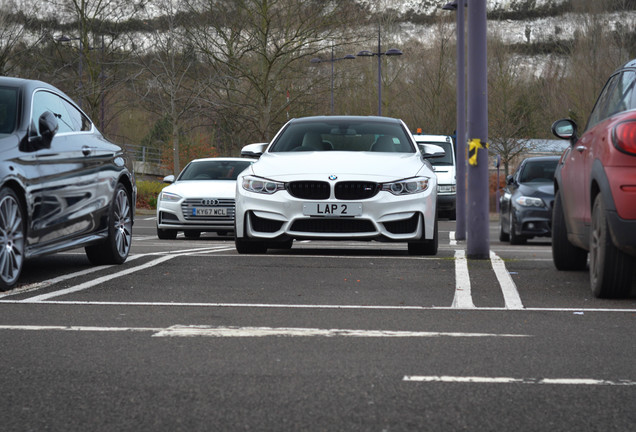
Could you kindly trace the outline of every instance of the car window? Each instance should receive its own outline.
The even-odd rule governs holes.
[[[362,121],[340,120],[335,119],[322,121],[300,122],[289,124],[271,145],[269,152],[325,151],[362,151],[385,152],[414,153],[415,149],[401,125],[369,121]]]
[[[34,93],[32,112],[32,120],[36,126],[39,118],[45,111],[50,111],[58,118],[59,128],[58,133],[63,133],[85,131],[91,130],[91,122],[78,110],[74,106],[64,99],[57,95],[48,91],[41,90]]]
[[[14,131],[16,124],[17,103],[18,89],[13,87],[0,87],[0,134],[9,134]]]
[[[238,175],[250,165],[253,161],[194,161],[187,165],[179,176],[177,180],[227,180],[231,181],[237,179]]]
[[[551,160],[549,161],[537,161],[527,162],[522,168],[519,178],[519,183],[536,182],[553,182],[555,171],[559,160]]]
[[[607,118],[617,113],[633,108],[633,100],[634,86],[636,82],[636,73],[632,71],[625,71],[610,78],[602,91],[592,112],[588,121],[588,128],[592,127]]]

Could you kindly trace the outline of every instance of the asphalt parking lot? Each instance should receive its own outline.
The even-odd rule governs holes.
[[[289,251],[271,251],[264,255],[237,255],[231,238],[205,235],[198,239],[158,240],[155,234],[153,214],[140,214],[135,225],[133,253],[125,265],[91,268],[81,250],[30,261],[25,269],[25,279],[18,289],[0,295],[0,342],[5,373],[0,382],[9,405],[0,416],[5,430],[340,430],[607,430],[631,430],[635,421],[636,381],[634,330],[636,298],[607,301],[593,298],[587,286],[587,272],[557,272],[552,265],[549,239],[535,239],[522,247],[491,241],[491,260],[465,260],[465,243],[453,240],[454,221],[440,221],[440,253],[433,257],[408,256],[405,245],[356,242],[299,242]],[[491,239],[499,232],[496,224],[491,223]]]

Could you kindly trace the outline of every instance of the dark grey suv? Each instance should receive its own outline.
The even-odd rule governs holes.
[[[88,258],[94,264],[120,264],[127,259],[131,245],[136,193],[134,176],[122,148],[106,140],[91,121],[71,99],[58,89],[44,82],[4,77],[0,77],[0,289],[5,291],[17,284],[25,259],[84,246]]]

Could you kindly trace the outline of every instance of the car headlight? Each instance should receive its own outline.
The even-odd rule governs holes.
[[[543,200],[539,198],[523,196],[522,196],[515,198],[515,202],[520,205],[526,207],[546,207],[546,206]]]
[[[428,189],[428,185],[429,179],[425,177],[410,179],[389,183],[382,184],[381,191],[387,191],[395,195],[406,195],[418,193],[422,192]]]
[[[160,194],[159,199],[160,201],[171,202],[176,202],[182,199],[183,198],[179,195],[173,193],[162,191]]]
[[[263,178],[252,176],[245,176],[242,180],[242,188],[250,192],[266,194],[273,194],[277,191],[285,189],[284,183],[278,182]]]

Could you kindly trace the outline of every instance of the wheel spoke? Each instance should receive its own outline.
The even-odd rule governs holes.
[[[12,284],[16,280],[19,275],[24,257],[22,252],[24,244],[24,237],[22,229],[23,221],[19,208],[19,205],[12,196],[5,196],[0,203],[0,276],[5,283]]]

